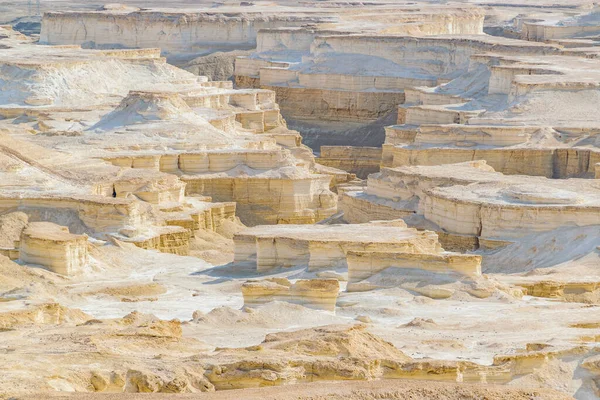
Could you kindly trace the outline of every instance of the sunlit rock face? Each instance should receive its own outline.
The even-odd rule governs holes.
[[[595,180],[577,179],[563,181],[537,177],[504,175],[497,172],[484,161],[449,164],[435,166],[421,166],[386,168],[380,173],[370,175],[365,191],[344,192],[345,199],[342,208],[348,208],[350,218],[357,213],[349,207],[362,208],[366,212],[365,204],[374,203],[422,216],[443,232],[489,239],[508,240],[524,236],[537,231],[549,231],[566,226],[583,226],[600,224],[594,215],[597,207],[594,193],[599,189]]]
[[[336,302],[340,288],[338,280],[330,279],[299,280],[293,283],[288,280],[284,279],[271,279],[256,281],[248,281],[242,285],[242,292],[244,299],[244,305],[250,307],[274,301],[281,301],[304,305],[304,306],[319,309],[334,311]]]
[[[284,30],[257,39],[258,31],[279,28],[301,27],[309,25],[335,27],[339,29],[359,29],[361,22],[372,20],[374,12],[389,14],[381,16],[378,31],[400,34],[458,34],[483,33],[483,13],[473,8],[449,7],[445,10],[432,7],[424,11],[414,7],[399,8],[388,5],[382,7],[312,8],[307,5],[294,5],[281,12],[269,5],[258,4],[251,7],[234,7],[218,10],[207,7],[194,10],[117,8],[106,7],[96,11],[49,12],[44,14],[40,42],[46,44],[76,44],[101,48],[116,47],[142,48],[159,47],[168,54],[197,53],[215,48],[224,49],[238,49],[258,47],[261,52],[277,46],[287,45],[295,50],[300,50],[309,46],[315,31],[308,35]],[[419,23],[414,23],[416,18],[420,19]]]
[[[237,233],[234,239],[236,250],[235,262],[247,262],[254,263],[258,271],[265,271],[275,268],[305,265],[311,270],[318,270],[348,266],[346,256],[349,251],[376,251],[439,252],[440,248],[436,235],[432,232],[420,232],[414,229],[407,228],[403,221],[391,221],[387,222],[349,225],[327,225],[305,226],[300,225],[260,226],[243,230]]]
[[[24,263],[38,264],[43,266],[56,273],[64,275],[73,275],[82,271],[86,266],[88,262],[88,244],[86,235],[76,235],[69,233],[68,227],[62,227],[52,223],[42,222],[35,222],[29,224],[22,232],[20,243],[20,260]]]
[[[273,13],[249,13],[235,12],[231,15],[210,12],[207,8],[207,12],[196,12],[136,10],[105,10],[90,12],[58,12],[45,14],[40,38],[40,42],[53,45],[64,44],[78,44],[83,46],[100,48],[121,47],[137,48],[158,47],[168,54],[197,53],[215,48],[226,49],[235,49],[252,48],[256,45],[256,38],[258,30],[286,26],[298,26],[313,22],[327,22],[329,18],[322,16],[312,17],[308,14],[300,12],[295,15],[289,16]]]

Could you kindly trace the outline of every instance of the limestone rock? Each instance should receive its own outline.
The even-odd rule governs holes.
[[[68,227],[63,227],[47,222],[32,222],[22,232],[20,243],[20,260],[25,263],[39,264],[44,266],[54,272],[65,275],[72,275],[81,272],[88,262],[88,241],[86,235],[76,235],[69,233]]]
[[[430,232],[420,232],[400,226],[388,226],[378,223],[357,225],[317,225],[310,227],[296,226],[292,225],[272,227],[260,226],[244,230],[235,235],[234,240],[236,247],[236,262],[255,262],[259,271],[265,271],[277,267],[288,267],[298,265],[306,265],[312,270],[334,267],[347,267],[346,254],[350,251],[400,251],[417,252],[422,251],[437,252],[440,248],[436,235]]]
[[[457,179],[447,166],[421,166],[384,169],[381,173],[370,176],[366,191],[363,192],[368,203],[383,204],[390,208],[397,208],[421,214],[442,232],[462,236],[473,236],[500,241],[522,236],[528,231],[520,228],[523,217],[528,219],[527,228],[539,231],[551,230],[563,226],[573,224],[582,226],[599,224],[592,215],[595,206],[592,194],[597,189],[592,180],[569,181],[565,184],[544,178],[523,176],[511,177],[478,166],[482,164],[471,162],[453,165],[457,171],[463,171]],[[357,194],[344,193],[343,210],[348,210],[347,204],[357,208],[365,209]],[[351,208],[347,215],[351,218],[357,213]],[[521,221],[512,225],[511,221]],[[380,215],[373,213],[372,218]]]
[[[268,335],[260,346],[261,361],[254,361],[253,356],[257,349],[252,348],[237,350],[223,350],[224,354],[240,359],[240,361],[212,366],[207,376],[217,389],[251,387],[267,385],[280,385],[294,380],[368,379],[377,375],[377,360],[381,358],[400,361],[410,360],[407,356],[386,342],[366,332],[364,324],[352,327],[331,326],[302,331],[272,334]]]
[[[0,254],[8,257],[11,259],[19,259],[19,250],[21,235],[22,232],[28,224],[28,217],[25,213],[19,212],[5,214],[0,216]]]
[[[181,326],[179,320],[163,321],[151,315],[144,315],[137,312],[133,312],[123,317],[122,322],[127,328],[119,332],[119,335],[145,336],[155,338],[180,338],[182,334]]]
[[[320,309],[330,310],[334,310],[340,287],[338,281],[333,279],[324,279],[298,280],[293,283],[284,278],[274,278],[260,281],[248,281],[242,285],[242,291],[245,306],[252,306],[272,301],[286,301]]]
[[[56,303],[49,303],[31,307],[27,309],[0,313],[0,330],[10,330],[33,325],[56,325],[68,323],[74,324],[81,323],[90,319],[91,317],[80,310],[67,308]]]

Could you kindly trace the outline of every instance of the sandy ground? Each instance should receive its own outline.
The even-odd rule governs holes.
[[[227,391],[214,393],[165,395],[166,394],[77,394],[65,395],[43,394],[44,398],[55,400],[140,400],[146,399],[161,400],[234,400],[240,399],[249,400],[350,400],[401,399],[456,400],[479,399],[528,400],[559,400],[568,399],[572,397],[549,390],[528,390],[489,386],[484,387],[479,385],[443,383],[427,381],[381,380],[369,382],[326,382],[307,384],[297,387],[291,386]],[[39,399],[43,395],[15,396],[15,400],[30,400]]]

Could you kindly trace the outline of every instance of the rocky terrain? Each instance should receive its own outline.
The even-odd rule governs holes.
[[[600,399],[600,60],[600,8],[591,1],[442,1],[194,2],[188,1],[99,4],[69,0],[40,4],[40,15],[32,15],[27,1],[1,4],[0,49],[0,399],[194,399]]]

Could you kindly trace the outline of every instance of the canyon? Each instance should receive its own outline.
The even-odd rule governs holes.
[[[25,0],[16,0],[11,8],[0,5],[0,356],[0,399],[128,399],[143,398],[302,399],[600,399],[600,8],[591,0],[326,1],[136,1],[108,4],[70,0],[40,3],[39,13]]]

